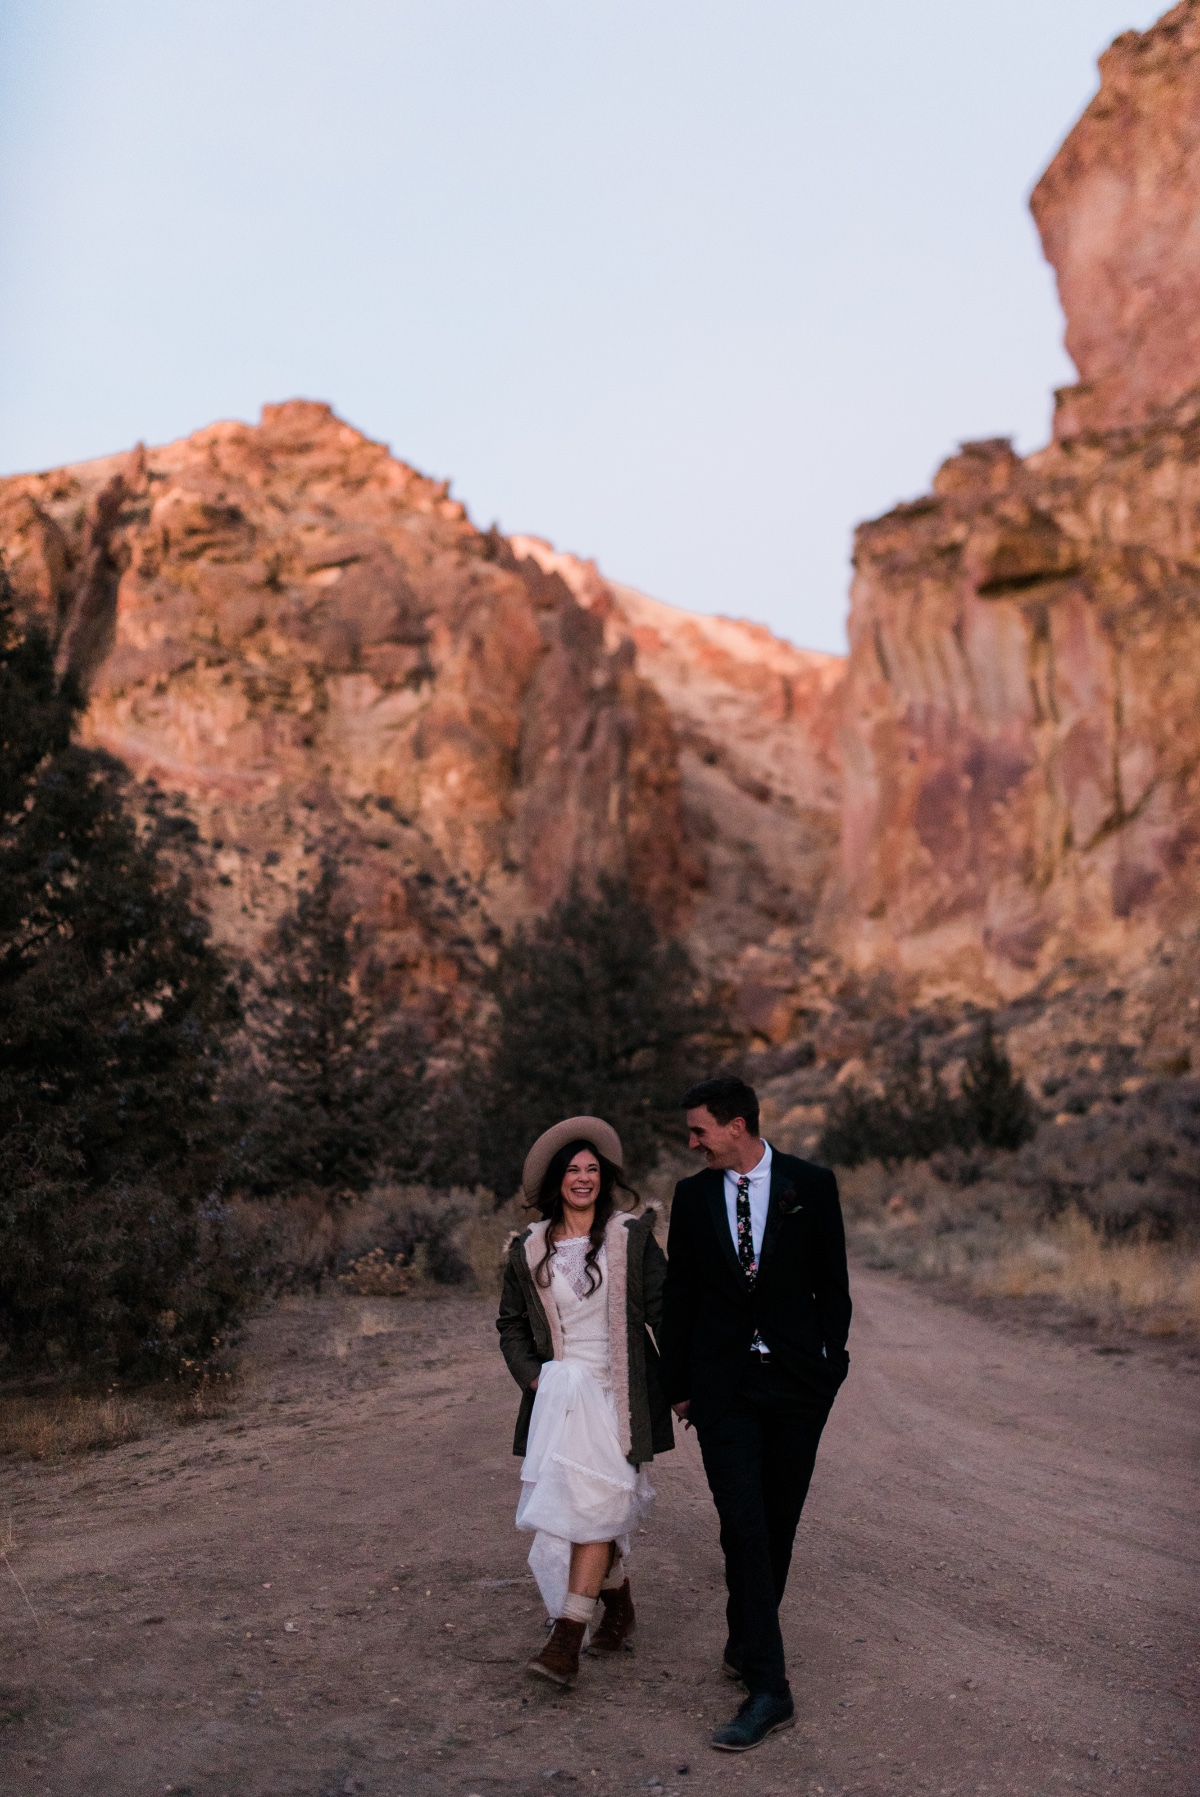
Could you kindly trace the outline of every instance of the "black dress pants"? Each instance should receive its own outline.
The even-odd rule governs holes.
[[[778,1612],[786,1584],[796,1529],[809,1486],[828,1406],[815,1408],[774,1364],[752,1363],[745,1373],[737,1401],[719,1417],[704,1422],[698,1430],[702,1459],[718,1514],[727,1585],[728,1658],[740,1665],[749,1693],[782,1691],[788,1686]]]

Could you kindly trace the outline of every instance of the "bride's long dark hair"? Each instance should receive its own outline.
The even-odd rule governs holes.
[[[553,1157],[541,1182],[536,1207],[549,1226],[546,1232],[546,1252],[535,1270],[535,1282],[548,1289],[551,1279],[551,1264],[563,1220],[564,1205],[562,1185],[571,1160],[582,1150],[594,1155],[600,1170],[600,1183],[585,1261],[588,1281],[587,1295],[592,1295],[603,1281],[597,1262],[606,1227],[616,1208],[615,1193],[618,1188],[631,1194],[636,1203],[638,1195],[626,1182],[620,1169],[583,1137],[564,1146]]]

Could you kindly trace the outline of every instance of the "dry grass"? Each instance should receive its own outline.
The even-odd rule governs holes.
[[[152,1402],[161,1416],[164,1411],[172,1422],[183,1424],[203,1422],[226,1416],[237,1396],[238,1374],[232,1369],[206,1368],[182,1388],[171,1385],[155,1388]]]
[[[105,1392],[16,1392],[0,1395],[0,1457],[17,1456],[42,1461],[108,1450],[169,1428],[204,1422],[227,1414],[237,1392],[237,1379],[231,1371],[205,1370],[188,1383],[166,1382],[128,1393],[112,1390]]]
[[[1190,1233],[1170,1242],[1155,1241],[1144,1227],[1114,1236],[1073,1204],[1055,1218],[1047,1217],[1030,1193],[993,1174],[965,1188],[941,1179],[928,1163],[911,1163],[893,1171],[874,1162],[839,1175],[850,1242],[871,1265],[944,1282],[991,1299],[1051,1301],[1062,1314],[1099,1326],[1158,1336],[1200,1336],[1200,1246]]]
[[[112,1394],[93,1396],[56,1394],[44,1396],[13,1396],[0,1400],[0,1455],[18,1455],[39,1461],[105,1449],[139,1439],[145,1431],[145,1406],[129,1398]]]
[[[502,1277],[504,1249],[513,1231],[525,1228],[535,1214],[525,1210],[517,1200],[511,1200],[497,1210],[489,1193],[478,1198],[474,1212],[463,1229],[463,1244],[476,1288],[489,1295],[499,1296]]]
[[[1090,1219],[1073,1210],[1042,1230],[1019,1241],[975,1275],[974,1288],[987,1295],[1007,1297],[1054,1297],[1075,1309],[1131,1325],[1153,1335],[1200,1334],[1200,1252],[1140,1239],[1107,1241]]]

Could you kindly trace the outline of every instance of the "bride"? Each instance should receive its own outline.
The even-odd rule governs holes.
[[[657,1353],[648,1331],[659,1328],[666,1259],[653,1234],[654,1210],[632,1215],[615,1207],[616,1188],[635,1196],[622,1178],[622,1146],[615,1130],[599,1118],[570,1117],[538,1137],[526,1159],[522,1181],[525,1200],[542,1218],[513,1239],[508,1252],[497,1328],[507,1365],[523,1391],[513,1450],[524,1457],[516,1527],[535,1534],[528,1560],[554,1625],[543,1648],[526,1666],[531,1674],[568,1687],[578,1674],[580,1652],[599,1597],[604,1612],[591,1649],[616,1652],[626,1642],[636,1623],[626,1568],[630,1534],[654,1500],[645,1462],[673,1446],[671,1415],[659,1382]]]

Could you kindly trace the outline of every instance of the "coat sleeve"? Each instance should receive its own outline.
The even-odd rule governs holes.
[[[668,1269],[667,1259],[653,1234],[648,1233],[643,1258],[643,1286],[644,1320],[651,1330],[657,1343],[661,1342],[663,1323],[663,1292]]]
[[[500,1346],[510,1372],[520,1387],[525,1391],[540,1374],[543,1364],[538,1353],[522,1284],[510,1257],[505,1266],[500,1305],[496,1326],[500,1336]]]
[[[846,1349],[852,1311],[848,1277],[844,1227],[835,1175],[831,1171],[826,1174],[827,1184],[818,1213],[819,1224],[814,1245],[814,1294],[821,1323],[826,1358],[843,1378],[850,1362]]]
[[[690,1401],[693,1334],[696,1323],[696,1294],[693,1233],[687,1197],[681,1197],[678,1185],[673,1203],[668,1236],[667,1267],[662,1296],[662,1329],[660,1342],[662,1384],[669,1403],[674,1404]]]

